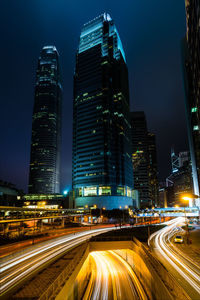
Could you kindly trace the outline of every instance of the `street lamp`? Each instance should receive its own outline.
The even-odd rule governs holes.
[[[189,244],[189,231],[188,224],[186,216],[186,211],[184,206],[185,223],[186,224],[187,238],[187,244]],[[188,196],[190,195],[185,195],[181,198],[185,201],[189,201],[193,199],[190,197]]]

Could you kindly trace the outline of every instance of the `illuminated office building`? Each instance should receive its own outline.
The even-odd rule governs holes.
[[[119,35],[114,22],[108,14],[104,14],[85,24],[82,29],[76,59],[76,65],[74,79],[74,98],[73,121],[73,188],[75,192],[76,207],[89,206],[105,207],[107,209],[132,206],[133,202],[132,198],[133,178],[131,159],[129,111],[129,97],[128,74],[125,55]]]
[[[29,185],[29,194],[52,194],[60,192],[60,160],[61,126],[61,103],[62,89],[60,81],[59,56],[55,46],[45,46],[42,50],[39,58],[36,77],[34,107],[32,121],[32,129],[31,152],[30,162]]]
[[[155,134],[148,132],[147,138],[149,162],[149,176],[150,194],[151,202],[154,207],[158,205],[159,201],[159,196],[158,189],[159,191],[158,180],[158,174],[157,157],[156,142],[156,138]]]
[[[185,56],[185,77],[186,99],[186,106],[188,126],[190,153],[192,164],[193,187],[195,195],[199,195],[200,175],[200,4],[199,0],[186,0],[186,12],[187,28],[185,48],[184,54]],[[196,201],[196,205],[200,206],[200,201],[198,198]],[[192,202],[189,204],[192,205]]]
[[[137,111],[135,112],[131,112],[131,127],[132,149],[132,161],[133,165],[134,183],[134,188],[139,191],[140,207],[142,208],[151,207],[152,203],[150,195],[151,191],[150,192],[149,177],[149,166],[148,143],[148,133],[146,119],[145,115],[143,111]]]

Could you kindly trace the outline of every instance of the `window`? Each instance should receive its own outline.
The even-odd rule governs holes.
[[[105,187],[99,187],[99,195],[111,195],[111,187],[107,186]]]
[[[191,112],[194,113],[192,112],[197,112],[197,107],[193,107],[192,109],[191,107]]]
[[[128,186],[127,188],[127,196],[130,197],[131,197],[131,190]]]
[[[84,196],[96,196],[97,194],[97,187],[95,186],[91,187],[85,187],[84,190]]]
[[[125,187],[117,187],[117,195],[124,196],[125,195],[124,188]]]
[[[199,130],[199,126],[198,125],[194,125],[196,126],[193,126],[193,130],[195,131]]]

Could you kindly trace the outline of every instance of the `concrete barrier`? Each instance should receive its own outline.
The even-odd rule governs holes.
[[[81,249],[73,259],[61,273],[56,279],[53,283],[50,284],[48,288],[39,298],[39,300],[51,300],[55,299],[59,300],[68,299],[73,300],[74,298],[74,287],[75,289],[74,283],[77,276],[89,253],[89,247],[87,242],[85,242],[81,245]]]

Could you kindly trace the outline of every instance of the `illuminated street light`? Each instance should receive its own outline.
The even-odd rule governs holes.
[[[186,196],[182,198],[183,200],[188,201],[193,199],[191,198]]]
[[[200,197],[196,195],[191,193],[183,193],[182,195],[181,193],[181,198],[182,200],[189,201],[189,205],[187,206],[191,206],[189,207],[193,206],[193,200],[198,198]]]
[[[186,226],[187,236],[187,244],[189,244],[189,233],[188,224],[186,216],[185,206],[184,208],[185,222]],[[192,196],[194,195],[186,194],[182,197],[183,200],[188,201],[193,200]]]

